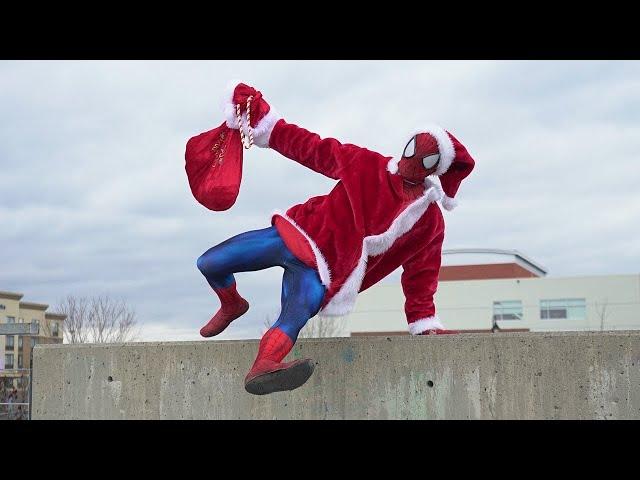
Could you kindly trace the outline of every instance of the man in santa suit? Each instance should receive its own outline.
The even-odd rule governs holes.
[[[302,385],[312,374],[314,366],[310,359],[282,362],[293,346],[302,327],[312,316],[345,316],[353,308],[357,295],[399,268],[403,268],[401,283],[406,300],[404,305],[409,332],[414,335],[426,335],[455,333],[444,328],[436,313],[433,297],[437,289],[445,224],[438,202],[449,211],[457,204],[454,198],[462,180],[471,173],[475,162],[463,145],[450,133],[435,125],[425,126],[407,136],[405,144],[398,146],[401,156],[390,157],[350,144],[343,144],[332,138],[324,138],[286,121],[265,101],[260,92],[244,84],[237,84],[230,95],[225,112],[228,127],[238,129],[236,105],[246,105],[247,97],[252,96],[250,126],[246,126],[247,114],[243,111],[245,135],[252,135],[256,146],[273,149],[288,158],[337,181],[330,193],[310,199],[287,210],[273,212],[270,228],[242,233],[208,250],[197,260],[198,267],[220,299],[221,308],[201,330],[203,337],[215,336],[248,310],[249,304],[237,291],[234,273],[281,266],[284,270],[279,318],[261,339],[256,360],[245,379],[245,388],[249,393],[260,394],[293,389]],[[430,176],[439,176],[440,185],[431,181]]]

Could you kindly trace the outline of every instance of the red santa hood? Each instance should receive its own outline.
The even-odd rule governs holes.
[[[435,124],[431,124],[416,129],[399,144],[404,146],[411,138],[420,133],[429,133],[436,139],[440,154],[440,161],[434,175],[440,178],[440,187],[430,178],[425,179],[426,187],[434,186],[443,191],[442,206],[447,210],[453,210],[458,203],[455,197],[462,181],[470,174],[474,167],[475,162],[464,146],[452,134]],[[387,167],[389,172],[394,173],[398,171],[399,156],[391,159]]]

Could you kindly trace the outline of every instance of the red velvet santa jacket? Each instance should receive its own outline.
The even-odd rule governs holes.
[[[431,328],[442,328],[435,313],[433,296],[437,288],[445,223],[437,201],[443,198],[442,188],[426,181],[424,195],[408,203],[403,194],[402,177],[387,170],[391,158],[351,144],[343,144],[332,138],[321,139],[318,135],[280,119],[269,133],[268,146],[285,156],[319,173],[339,181],[329,194],[312,198],[283,212],[275,212],[272,223],[278,214],[289,221],[307,239],[314,253],[320,278],[328,290],[319,313],[322,316],[340,316],[348,314],[352,310],[358,293],[368,288],[401,266],[403,270],[401,281],[406,300],[405,309],[410,332],[416,334]]]

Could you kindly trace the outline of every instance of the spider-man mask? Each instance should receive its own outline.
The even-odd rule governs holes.
[[[424,181],[426,177],[435,173],[440,159],[440,155],[438,145],[436,140],[431,134],[425,133],[420,133],[411,138],[404,149],[403,154],[398,164],[398,173],[405,179],[413,183],[420,183]]]

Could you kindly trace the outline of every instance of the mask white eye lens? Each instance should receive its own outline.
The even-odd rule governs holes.
[[[436,155],[431,155],[423,158],[422,162],[425,169],[429,169],[436,165],[439,160],[440,156],[439,154],[434,154]]]
[[[404,150],[403,155],[405,158],[409,158],[415,155],[416,145],[416,139],[417,138],[413,137],[406,146]]]

